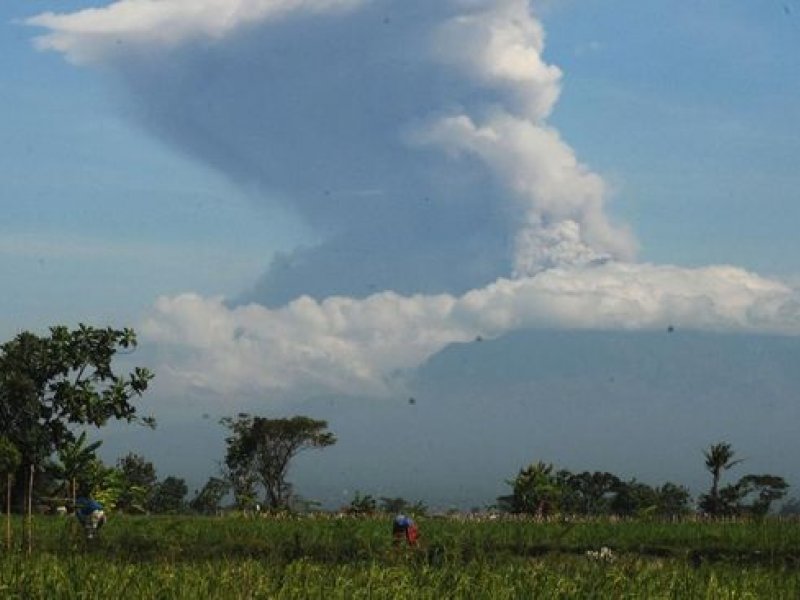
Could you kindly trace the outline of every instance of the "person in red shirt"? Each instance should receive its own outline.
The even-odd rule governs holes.
[[[419,534],[417,524],[409,517],[399,513],[394,519],[392,528],[393,542],[396,547],[401,544],[404,539],[408,545],[412,547],[416,546]]]

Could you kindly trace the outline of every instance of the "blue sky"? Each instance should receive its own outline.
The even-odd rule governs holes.
[[[789,274],[796,273],[797,178],[793,175],[800,111],[795,100],[798,94],[798,6],[791,2],[614,3],[589,1],[557,4],[546,17],[549,54],[566,71],[564,93],[552,119],[586,161],[621,185],[615,206],[622,217],[634,223],[642,243],[643,259],[684,264],[730,262],[766,272]]]
[[[0,272],[6,292],[0,298],[0,335],[77,321],[133,325],[142,333],[141,357],[160,374],[148,404],[166,425],[150,447],[164,449],[166,466],[200,480],[219,451],[222,435],[198,414],[224,415],[246,408],[284,413],[303,408],[342,423],[367,405],[377,428],[393,414],[390,403],[422,389],[436,389],[444,408],[454,401],[435,383],[449,374],[423,368],[449,347],[481,337],[509,354],[504,338],[525,331],[662,331],[668,325],[721,335],[720,348],[733,351],[743,336],[800,334],[797,297],[800,127],[800,3],[707,1],[692,3],[581,0],[396,2],[388,0],[305,0],[286,14],[273,11],[271,2],[245,2],[229,29],[218,30],[225,2],[198,0],[211,17],[162,13],[156,23],[116,15],[114,2],[5,0],[0,8],[0,180]],[[194,424],[205,463],[199,467],[168,449],[185,419]],[[442,407],[423,430],[461,449],[469,442],[441,432],[448,420]],[[145,434],[117,432],[108,452],[139,448]],[[630,410],[626,423],[645,432],[659,426]],[[333,471],[364,450],[357,444],[339,452]],[[697,454],[708,433],[694,429],[685,436]],[[790,402],[795,382],[786,378],[775,402]],[[663,384],[644,371],[630,389]],[[77,16],[41,19],[36,27],[24,21],[50,11]],[[51,32],[49,52],[34,48],[34,38]],[[566,426],[576,413],[566,409],[551,414]],[[470,412],[492,422],[493,404]],[[633,468],[606,446],[610,464]],[[498,458],[484,469],[502,483]],[[410,480],[420,456],[412,453],[406,465]],[[556,397],[558,374],[542,384]],[[511,423],[500,420],[493,433],[500,438]],[[540,448],[558,461],[557,443]],[[81,9],[105,6],[110,13],[80,13]],[[497,395],[516,395],[496,381]],[[487,494],[487,486],[455,495]],[[753,447],[758,437],[738,432]],[[579,463],[582,453],[561,451]]]
[[[112,84],[98,73],[68,65],[56,54],[36,51],[31,43],[35,30],[18,22],[44,10],[73,10],[93,3],[10,1],[0,6],[3,34],[0,38],[1,97],[0,128],[5,143],[0,150],[0,176],[3,180],[0,267],[6,290],[1,331],[6,338],[23,329],[39,329],[55,322],[102,321],[134,323],[158,295],[196,289],[209,294],[233,295],[252,284],[276,249],[294,246],[311,237],[303,225],[280,210],[254,206],[247,190],[234,186],[222,175],[192,161],[132,126]]]

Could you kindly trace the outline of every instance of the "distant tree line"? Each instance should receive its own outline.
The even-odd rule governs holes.
[[[227,494],[232,494],[237,509],[248,511],[261,506],[270,510],[313,509],[319,505],[296,494],[288,478],[290,463],[301,452],[335,445],[337,437],[327,429],[327,422],[305,416],[270,418],[243,413],[220,420],[227,429],[226,451],[219,476],[211,477],[188,501],[186,480],[172,475],[159,480],[153,463],[133,452],[119,459],[114,467],[104,464],[96,454],[101,442],[88,442],[86,427],[101,427],[113,419],[155,426],[153,418],[139,416],[135,402],[147,389],[153,374],[140,366],[125,375],[111,368],[116,355],[131,353],[137,346],[133,329],[97,328],[81,324],[77,328],[51,327],[47,336],[23,332],[0,346],[0,476],[5,491],[6,509],[31,510],[34,504],[74,504],[77,496],[93,495],[108,508],[130,513],[218,513]],[[678,517],[693,510],[693,499],[685,487],[669,482],[656,487],[607,472],[571,472],[540,461],[523,468],[508,482],[512,492],[497,499],[497,508],[511,513],[547,516],[554,514]],[[696,507],[709,517],[765,516],[790,487],[782,477],[770,474],[746,474],[731,484],[723,482],[726,473],[741,463],[728,442],[718,442],[704,451],[705,466],[711,477],[710,489],[696,498]],[[411,503],[402,498],[375,497],[358,492],[345,511],[359,516],[379,511],[423,514],[428,508],[421,502]],[[800,502],[792,499],[783,506],[783,513],[800,515]]]
[[[552,464],[539,461],[521,469],[515,478],[507,482],[512,492],[497,499],[497,508],[508,513],[535,515],[545,517],[553,514],[590,516],[613,515],[621,517],[648,516],[667,518],[683,516],[693,511],[692,498],[686,487],[670,482],[657,486],[651,486],[633,479],[625,480],[609,472],[587,472],[573,473],[566,469],[556,470]],[[734,451],[729,443],[721,442],[712,445],[704,452],[706,468],[713,477],[709,491],[697,497],[697,506],[702,513],[712,517],[741,516],[764,516],[769,512],[774,502],[785,496],[789,486],[782,477],[769,474],[747,474],[734,483],[721,486],[722,474],[742,461],[734,459]]]

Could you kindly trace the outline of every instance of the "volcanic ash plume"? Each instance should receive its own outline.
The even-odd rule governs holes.
[[[561,71],[543,59],[544,31],[527,0],[160,0],[120,0],[105,7],[61,15],[42,14],[28,23],[49,30],[36,41],[40,48],[61,51],[71,62],[100,67],[126,90],[126,113],[154,136],[255,191],[257,202],[282,202],[316,230],[319,244],[282,253],[239,305],[191,294],[159,299],[144,327],[146,335],[166,349],[175,380],[206,388],[231,390],[243,386],[293,389],[308,385],[354,393],[385,393],[404,371],[415,367],[448,344],[530,327],[651,328],[673,323],[700,329],[798,333],[798,304],[795,292],[784,285],[732,267],[689,269],[633,263],[637,244],[628,229],[612,222],[606,211],[607,188],[602,178],[586,167],[547,120],[560,94]]]

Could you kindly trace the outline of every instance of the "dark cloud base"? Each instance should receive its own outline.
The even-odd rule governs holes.
[[[435,149],[410,148],[405,139],[410,129],[447,112],[490,106],[500,100],[494,92],[482,89],[431,59],[430,38],[433,27],[454,10],[418,2],[375,2],[353,13],[287,19],[276,25],[257,25],[226,40],[197,42],[171,50],[163,60],[146,53],[126,55],[113,64],[123,83],[129,114],[146,129],[181,152],[210,165],[250,191],[255,203],[282,203],[307,222],[322,241],[318,246],[285,252],[270,265],[265,276],[240,299],[277,305],[305,293],[319,298],[334,294],[362,296],[375,289],[405,293],[460,292],[479,287],[511,271],[513,222],[518,218],[484,165],[476,159],[452,160]]]

